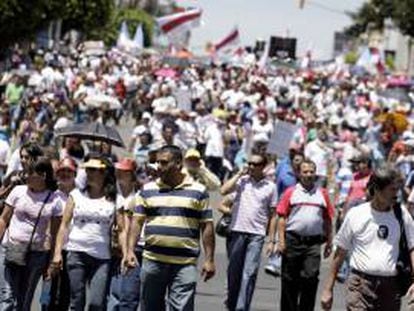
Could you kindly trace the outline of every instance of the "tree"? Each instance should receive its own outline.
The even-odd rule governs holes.
[[[33,38],[37,31],[45,27],[54,16],[54,6],[57,1],[39,0],[30,1],[20,0],[0,0],[0,32],[1,36],[0,45],[0,49],[4,49],[14,43],[23,40]]]
[[[407,48],[408,48],[408,53],[409,57],[408,58],[407,69],[411,72],[412,51],[414,35],[414,14],[413,10],[414,6],[414,0],[394,0],[394,4],[395,8],[393,14],[393,18],[394,22],[400,30],[404,35],[409,36],[409,40]]]
[[[64,1],[56,0],[0,0],[0,32],[1,36],[0,45],[0,49],[6,48],[14,43],[33,39],[38,31],[47,27],[50,21],[62,18],[65,29],[71,28],[79,30],[83,32],[87,35],[96,29],[107,23],[111,17],[111,13],[113,9],[113,0],[68,0]]]
[[[346,34],[352,37],[357,38],[362,34],[368,31],[375,30],[383,30],[386,18],[392,17],[394,10],[394,5],[393,1],[398,2],[398,0],[371,0],[363,4],[358,11],[354,12],[349,12],[348,14],[351,18],[353,22],[351,26],[350,26],[345,29]]]
[[[414,0],[394,0],[393,5],[394,3],[393,18],[394,22],[403,34],[414,38],[414,10],[413,12],[414,4]]]

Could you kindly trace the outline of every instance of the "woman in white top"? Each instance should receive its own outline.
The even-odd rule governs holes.
[[[83,165],[86,171],[87,179],[87,187],[83,190],[74,189],[71,193],[66,205],[61,225],[58,233],[52,267],[55,271],[62,267],[62,252],[65,236],[67,236],[67,242],[65,247],[67,252],[67,266],[70,282],[70,309],[82,311],[85,309],[86,287],[88,283],[89,310],[106,310],[107,296],[109,288],[111,259],[111,233],[116,211],[116,181],[113,164],[107,159],[98,155],[91,155]]]

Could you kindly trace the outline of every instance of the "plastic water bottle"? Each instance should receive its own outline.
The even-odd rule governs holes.
[[[275,253],[277,254],[274,254],[269,257],[267,265],[265,267],[265,272],[272,275],[276,277],[281,275],[281,261],[282,259],[280,254],[279,253]]]
[[[42,307],[42,309],[43,311],[45,306],[46,307],[50,305],[51,299],[51,291],[52,281],[50,280],[43,280],[41,293],[40,298],[40,303]]]

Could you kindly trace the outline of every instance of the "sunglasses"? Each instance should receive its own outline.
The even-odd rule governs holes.
[[[265,163],[263,162],[248,162],[248,165],[250,166],[259,167],[257,166],[261,166]]]

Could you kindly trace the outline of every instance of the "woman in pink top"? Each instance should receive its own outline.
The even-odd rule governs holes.
[[[62,204],[60,198],[56,193],[56,184],[53,169],[49,159],[41,156],[37,161],[31,164],[27,171],[27,184],[14,187],[5,202],[5,207],[0,218],[0,235],[3,239],[3,246],[0,250],[0,310],[9,310],[30,311],[33,295],[41,275],[46,272],[48,264],[50,252],[55,242],[56,233],[60,223],[62,212]],[[26,261],[26,265],[21,265],[8,261],[5,255],[4,248],[23,244],[31,247]],[[33,238],[30,245],[31,236],[34,231]],[[39,220],[35,230],[35,224]]]

